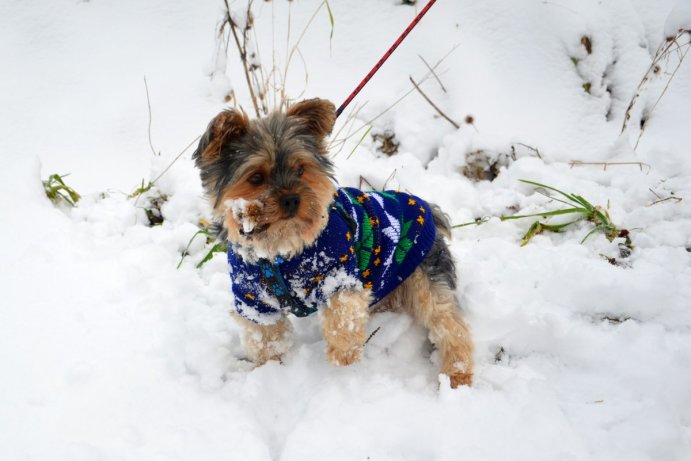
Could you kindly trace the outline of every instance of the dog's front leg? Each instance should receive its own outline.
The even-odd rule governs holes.
[[[336,366],[345,366],[356,362],[360,359],[363,346],[366,340],[366,325],[369,318],[369,307],[372,293],[368,290],[343,290],[336,293],[329,298],[327,305],[323,312],[323,335],[327,344],[327,359]]]
[[[281,360],[282,356],[288,351],[292,343],[292,325],[285,315],[277,322],[273,324],[260,324],[252,322],[238,315],[234,315],[243,328],[243,341],[245,349],[250,359],[258,366],[263,364],[270,360]]]

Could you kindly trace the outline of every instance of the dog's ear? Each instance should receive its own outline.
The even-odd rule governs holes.
[[[246,113],[229,109],[218,114],[209,124],[206,131],[202,136],[192,158],[199,164],[212,162],[216,160],[220,157],[222,145],[227,141],[238,138],[244,135],[248,130],[250,122]]]
[[[335,123],[336,117],[335,107],[333,103],[327,100],[316,98],[314,99],[304,100],[289,107],[287,111],[288,117],[296,117],[302,120],[309,131],[314,135],[320,138],[324,138],[332,132]]]

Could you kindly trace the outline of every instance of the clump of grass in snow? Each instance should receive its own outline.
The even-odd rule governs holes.
[[[75,207],[77,202],[80,200],[81,196],[64,182],[64,178],[69,175],[64,175],[52,174],[43,183],[44,189],[47,196],[55,205],[65,203],[72,207]]]
[[[206,245],[214,244],[209,249],[204,257],[195,266],[195,268],[199,269],[207,262],[212,259],[213,255],[218,252],[227,253],[227,244],[217,241],[217,234],[212,230],[212,226],[206,222],[200,222],[201,229],[194,234],[190,239],[185,249],[182,254],[176,269],[180,268],[185,257],[189,255],[189,251],[190,247],[197,236],[202,235],[206,236]]]
[[[150,181],[146,184],[144,179],[142,179],[141,184],[141,186],[137,187],[134,192],[127,196],[131,199],[139,197],[141,195],[149,191],[154,186],[153,182]]]
[[[134,204],[135,207],[143,209],[146,214],[150,226],[154,226],[161,225],[165,219],[161,209],[164,203],[168,201],[168,196],[155,187],[154,181],[145,182],[143,178],[141,184],[135,191],[128,195],[128,199],[135,199]],[[144,205],[138,205],[143,200]]]
[[[580,195],[570,194],[550,186],[527,180],[519,180],[524,183],[536,186],[538,192],[552,199],[565,204],[570,207],[551,211],[526,215],[500,216],[501,221],[538,217],[548,218],[555,216],[569,215],[575,218],[570,221],[559,224],[550,224],[539,221],[534,222],[522,239],[521,246],[525,246],[534,236],[545,231],[559,232],[576,223],[586,221],[593,224],[594,228],[582,239],[581,243],[585,242],[591,235],[600,232],[611,242],[618,237],[626,238],[625,246],[629,251],[632,247],[628,229],[619,229],[612,223],[606,210],[601,207],[592,204]],[[551,195],[548,191],[555,192],[565,199]]]

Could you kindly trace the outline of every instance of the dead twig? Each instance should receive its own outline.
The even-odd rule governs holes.
[[[438,114],[452,124],[456,129],[460,129],[460,125],[454,121],[443,112],[439,108],[421,89],[419,86],[411,76],[409,76],[409,79],[415,88],[423,97],[435,110]]]
[[[382,327],[377,327],[369,336],[363,345],[366,345],[372,338],[381,328]]]
[[[328,148],[329,152],[333,152],[334,157],[339,155],[345,146],[347,138],[338,138],[343,131],[350,132],[354,123],[355,123],[357,116],[367,103],[366,101],[362,104],[355,103],[353,107],[343,122],[338,129],[332,136]],[[361,138],[359,144],[363,141],[371,129],[371,126]]]
[[[181,156],[197,142],[201,137],[201,135],[199,135],[186,146],[171,162],[151,183],[154,184],[177,162]]]
[[[147,100],[148,114],[148,141],[152,152],[154,156],[160,156],[160,152],[157,153],[152,143],[151,129],[152,125],[152,112],[151,108],[149,92],[148,87],[146,76],[144,76],[144,82]]]
[[[665,198],[661,198],[650,203],[650,204],[646,205],[646,207],[650,207],[658,204],[661,203],[669,201],[674,201],[675,203],[679,203],[683,201],[683,197],[670,196]],[[659,197],[656,193],[655,195]]]
[[[393,171],[385,181],[383,187],[382,185],[382,190],[386,190],[389,182],[391,180],[395,177],[397,173],[397,169],[394,169]]]
[[[647,189],[650,191],[656,198],[657,196],[657,200],[646,205],[647,206],[651,206],[668,201],[668,200],[672,200],[676,203],[678,203],[685,199],[675,196],[674,193],[668,197],[663,198],[656,192],[650,188]]]
[[[391,104],[382,111],[361,125],[356,129],[350,132],[340,141],[345,142],[362,130],[369,127],[377,120],[396,106],[414,91],[416,89],[411,88]],[[435,69],[451,55],[460,45],[456,43],[437,63],[431,68]],[[431,78],[431,74],[429,72],[424,75],[420,83],[422,83]]]
[[[585,162],[577,160],[573,160],[569,162],[571,168],[578,166],[602,166],[605,172],[609,166],[616,166],[633,165],[638,166],[641,172],[643,172],[643,168],[647,168],[646,174],[650,172],[651,166],[643,162]]]
[[[460,224],[452,225],[452,229],[470,226],[473,225],[481,225],[489,221],[490,217],[486,216],[482,216],[484,217],[479,217],[472,221]]]
[[[374,190],[376,189],[366,178],[361,175],[360,174],[359,188],[361,189],[363,188],[363,184],[367,184],[368,187],[369,185],[369,190]]]
[[[675,51],[679,52],[681,47],[688,46],[691,42],[680,45],[678,40],[685,34],[691,35],[691,31],[680,30],[676,36],[667,38],[658,48],[649,67],[646,71],[638,85],[636,90],[625,112],[620,134],[623,134],[626,129],[631,118],[631,113],[634,106],[647,82],[660,73],[661,69],[660,63],[668,57],[671,53]],[[663,92],[663,95],[677,71],[675,70],[671,75]],[[678,68],[687,52],[680,56]],[[654,106],[659,102],[660,97]]]
[[[447,93],[447,91],[440,79],[439,77],[434,70],[428,63],[421,55],[417,55],[422,61],[435,78],[439,84],[441,88],[444,93]]]
[[[518,143],[514,143],[511,145],[512,151],[512,153],[514,157],[514,161],[516,158],[515,145],[519,145],[524,147],[532,151],[536,154],[538,158],[542,159],[540,152],[537,148],[531,146],[524,143],[516,142]]]
[[[224,0],[226,8],[226,22],[229,26],[238,50],[239,52],[250,96],[257,118],[261,117],[260,111],[253,85],[247,58],[247,39],[246,32],[250,26],[251,20],[251,10],[252,0],[249,0],[248,7],[246,25],[243,32],[243,43],[241,44],[237,29],[239,29],[237,23],[233,20],[228,0]]]
[[[293,45],[288,52],[288,45],[290,37],[290,21],[288,27],[288,35],[286,52],[287,56],[282,79],[283,83],[282,86],[281,103],[287,106],[288,99],[286,93],[285,83],[287,82],[287,75],[292,59],[296,52],[300,55],[299,48],[300,44],[306,33],[321,9],[328,3],[324,0],[317,7],[307,22],[294,45]]]
[[[354,153],[370,132],[372,127],[369,127],[365,132],[358,142],[353,148],[346,158],[346,159],[350,159],[350,158]]]
[[[669,88],[672,81],[688,53],[691,48],[691,40],[687,43],[683,45],[679,45],[677,41],[681,34],[678,34],[672,41],[678,45],[677,50],[679,54],[679,59],[674,71],[670,74],[665,86],[650,110],[649,109],[646,119],[646,123],[641,124],[641,129],[634,147],[634,152],[638,147],[638,146],[647,126],[647,121]],[[682,47],[686,47],[685,51],[681,53]],[[691,32],[689,32],[690,38],[691,36]]]

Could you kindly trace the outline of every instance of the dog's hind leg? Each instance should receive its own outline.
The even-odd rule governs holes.
[[[406,281],[402,287],[405,291],[403,306],[413,317],[416,321],[428,329],[430,339],[439,351],[441,362],[441,372],[449,376],[451,387],[455,388],[459,385],[468,385],[472,384],[473,368],[473,345],[469,328],[462,316],[454,291],[443,281],[432,279],[419,267]]]

